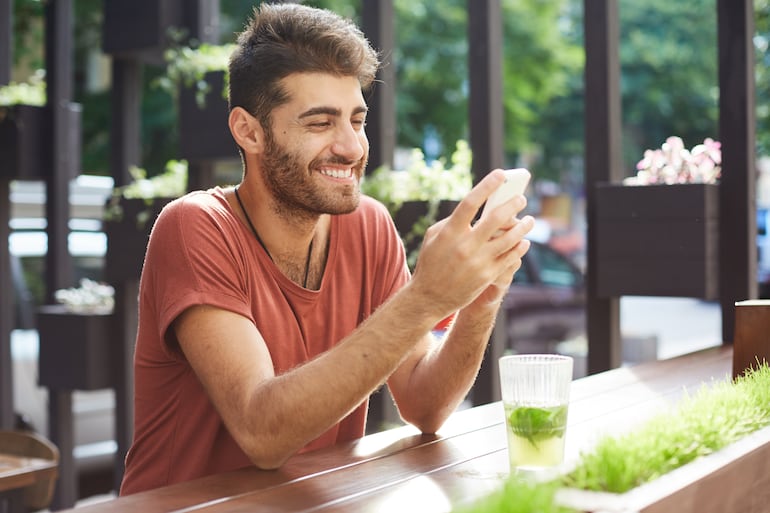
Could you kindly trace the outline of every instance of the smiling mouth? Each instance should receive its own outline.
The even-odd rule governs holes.
[[[323,168],[319,170],[322,175],[330,177],[340,179],[353,178],[353,172],[352,168],[342,169],[333,169]]]

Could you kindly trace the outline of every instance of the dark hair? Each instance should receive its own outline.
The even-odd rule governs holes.
[[[257,118],[265,128],[269,128],[271,110],[289,100],[287,94],[279,85],[280,80],[293,73],[306,72],[319,72],[342,76],[356,76],[364,90],[372,84],[379,65],[378,55],[359,29],[350,21],[332,12],[292,3],[280,4],[264,3],[254,10],[253,17],[238,38],[237,47],[230,58],[229,67],[230,80],[229,91],[230,108],[242,107]]]

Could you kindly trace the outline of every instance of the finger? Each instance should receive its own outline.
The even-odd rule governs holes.
[[[499,234],[495,234],[495,237],[490,240],[493,250],[499,254],[503,254],[507,253],[523,240],[526,235],[534,228],[535,221],[532,216],[528,215],[517,221],[511,228],[504,230]]]
[[[505,175],[501,169],[495,169],[489,173],[475,186],[472,189],[458,205],[450,217],[449,223],[454,226],[469,226],[475,218],[478,212],[491,194],[505,181]]]
[[[516,223],[516,215],[522,211],[527,206],[527,198],[523,195],[517,195],[498,206],[488,213],[484,215],[474,227],[481,236],[486,236],[487,238],[498,237],[505,231],[509,230]]]

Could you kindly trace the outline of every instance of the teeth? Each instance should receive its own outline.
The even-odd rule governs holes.
[[[350,178],[352,175],[352,169],[339,170],[333,169],[321,169],[321,173],[328,176],[336,178]]]

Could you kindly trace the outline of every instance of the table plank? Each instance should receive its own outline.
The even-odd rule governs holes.
[[[222,513],[272,511],[323,511],[449,511],[453,502],[483,495],[499,486],[506,475],[507,455],[502,405],[498,402],[455,413],[437,435],[421,435],[414,427],[406,426],[368,436],[358,441],[296,456],[277,471],[262,471],[252,468],[212,476],[77,509],[80,513],[108,511],[112,512],[159,511]],[[717,348],[670,360],[651,362],[628,368],[622,368],[576,380],[572,386],[567,435],[568,465],[600,435],[632,427],[706,382],[727,377],[731,371],[732,352],[729,348]],[[420,507],[406,498],[416,493],[420,496]]]

